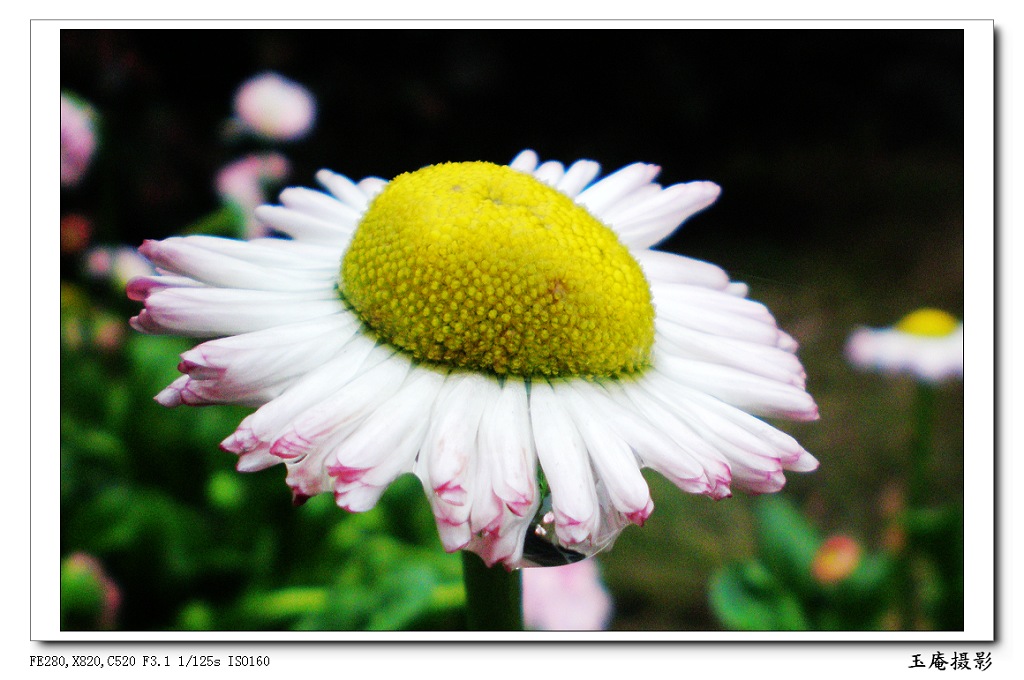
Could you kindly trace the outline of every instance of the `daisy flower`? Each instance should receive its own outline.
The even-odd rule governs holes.
[[[370,177],[357,182],[324,169],[316,176],[327,192],[289,187],[276,206],[260,206],[255,215],[281,237],[241,241],[200,236],[147,241],[139,249],[158,267],[158,274],[135,279],[127,292],[145,307],[131,322],[138,331],[211,338],[181,355],[181,376],[155,398],[165,406],[236,403],[257,407],[222,444],[245,472],[284,463],[296,501],[327,491],[348,511],[368,511],[397,476],[413,472],[423,483],[446,551],[468,550],[508,568],[572,562],[608,546],[627,524],[643,524],[654,508],[641,468],[652,468],[686,491],[722,499],[735,487],[762,494],[783,488],[785,470],[812,471],[818,462],[794,440],[756,416],[809,420],[818,418],[792,338],[779,329],[767,308],[746,298],[747,288],[713,264],[650,249],[688,218],[716,201],[720,187],[701,181],[663,187],[653,181],[661,168],[638,162],[598,180],[599,164],[583,159],[566,167],[526,150],[506,166],[482,162],[436,164],[388,181]]]
[[[891,328],[859,328],[852,333],[846,345],[847,358],[857,367],[889,373],[908,373],[925,382],[938,383],[950,378],[962,378],[964,357],[963,325],[945,311],[925,307],[909,314]]]

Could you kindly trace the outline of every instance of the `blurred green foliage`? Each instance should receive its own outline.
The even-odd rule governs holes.
[[[418,480],[404,477],[387,492],[376,509],[363,514],[350,514],[335,507],[329,494],[315,497],[299,508],[293,507],[280,467],[243,476],[232,469],[234,457],[216,448],[249,411],[231,407],[164,409],[152,397],[176,377],[177,356],[191,345],[187,340],[125,333],[120,347],[98,347],[93,336],[99,312],[88,304],[82,290],[66,284],[62,295],[61,414],[61,553],[90,555],[106,571],[121,596],[115,624],[121,629],[347,630],[456,629],[464,626],[460,559],[441,550],[434,522]],[[62,582],[63,625],[68,629],[99,628],[95,610],[102,605],[97,578],[88,570],[64,568]]]
[[[892,556],[882,552],[856,556],[856,566],[847,574],[840,574],[834,579],[824,578],[816,572],[815,561],[823,547],[823,537],[791,503],[781,496],[766,496],[756,499],[757,551],[753,559],[724,566],[713,576],[709,596],[716,613],[727,627],[738,630],[756,631],[773,630],[794,631],[817,630],[875,630],[881,628],[893,588],[895,560]]]
[[[963,511],[957,504],[942,510],[909,510],[895,520],[899,541],[875,551],[864,551],[856,540],[846,536],[834,536],[848,553],[839,564],[830,560],[829,545],[801,512],[783,496],[758,497],[755,507],[757,526],[757,547],[754,557],[722,566],[712,578],[709,599],[718,618],[730,629],[749,631],[853,631],[890,629],[963,630]]]

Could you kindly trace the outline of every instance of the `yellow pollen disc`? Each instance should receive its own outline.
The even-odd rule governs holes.
[[[397,177],[375,198],[364,216],[343,259],[340,286],[343,297],[365,323],[387,342],[412,354],[418,360],[500,374],[609,377],[637,372],[648,364],[654,336],[654,314],[649,287],[638,264],[610,230],[564,194],[517,170],[484,162],[439,164]]]
[[[930,308],[923,308],[909,314],[896,324],[896,329],[909,334],[928,337],[946,337],[955,331],[959,324],[955,317],[943,311]]]

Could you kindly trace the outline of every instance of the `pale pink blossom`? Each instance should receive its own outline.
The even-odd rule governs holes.
[[[73,187],[82,180],[92,161],[97,147],[97,115],[91,106],[74,97],[62,92],[60,97],[61,117],[61,141],[60,146],[61,158],[60,167],[62,187]]]
[[[259,136],[275,141],[291,141],[303,138],[310,132],[315,121],[317,110],[315,99],[308,89],[298,83],[273,72],[268,72],[256,76],[243,83],[235,95],[234,108],[238,120],[244,128]]]
[[[268,200],[268,189],[275,187],[285,180],[290,172],[290,164],[287,158],[278,153],[252,154],[230,163],[219,171],[216,180],[217,191],[222,200],[235,206],[244,217],[245,233],[247,238],[258,238],[267,234],[267,230],[255,217],[254,212],[257,207]]]
[[[607,629],[612,613],[612,600],[602,582],[596,561],[591,558],[563,566],[528,569],[523,570],[522,581],[524,622],[527,628],[538,630],[563,631],[591,631]]]

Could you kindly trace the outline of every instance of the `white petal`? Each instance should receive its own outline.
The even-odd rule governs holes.
[[[488,403],[481,420],[480,433],[480,454],[489,456],[495,469],[492,478],[493,491],[517,514],[524,515],[537,500],[536,453],[531,432],[528,398],[524,381],[510,378],[505,381],[499,396]]]
[[[457,373],[448,376],[437,397],[426,437],[415,470],[423,483],[436,519],[444,548],[449,551],[460,549],[468,543],[471,537],[469,521],[473,498],[478,431],[484,407],[489,399],[495,398],[497,385],[491,378],[471,373]]]
[[[361,215],[360,211],[324,193],[303,187],[292,187],[283,190],[280,195],[280,201],[285,207],[317,219],[329,222],[344,230],[353,231]]]
[[[778,336],[775,343],[775,346],[788,352],[795,353],[799,346],[796,340],[780,329],[778,332]]]
[[[749,287],[746,283],[738,282],[730,282],[728,286],[724,289],[728,294],[740,297],[746,297],[749,293]]]
[[[712,182],[702,181],[676,184],[660,189],[657,193],[648,193],[643,201],[633,203],[627,209],[617,205],[613,214],[617,225],[627,228],[631,225],[654,217],[671,214],[680,216],[680,222],[698,211],[712,204],[720,194],[721,188]]]
[[[507,569],[517,568],[521,566],[525,537],[530,526],[532,514],[524,517],[517,517],[506,508],[503,515],[500,528],[497,532],[485,532],[472,538],[466,549],[478,554],[489,567],[501,561]]]
[[[662,332],[662,324],[656,321],[656,343],[671,345],[673,354],[685,358],[729,366],[761,376],[803,388],[805,384],[805,373],[798,359],[792,354],[770,345],[758,344],[709,334],[678,326],[668,333]]]
[[[693,285],[722,290],[731,283],[725,271],[713,264],[679,255],[659,251],[635,249],[630,252],[641,266],[650,283],[671,283]]]
[[[372,367],[365,370],[345,384],[345,388],[309,407],[292,419],[288,426],[276,435],[271,447],[272,454],[291,459],[300,458],[315,448],[328,447],[345,438],[362,420],[370,415],[388,398],[398,390],[411,367],[410,362],[402,354],[392,354]]]
[[[325,448],[316,448],[307,455],[295,460],[283,459],[287,470],[285,481],[293,493],[293,504],[319,494],[331,492],[333,488],[333,481],[328,473],[327,464],[329,449]]]
[[[656,349],[654,363],[655,373],[665,376],[674,384],[687,386],[711,395],[725,402],[757,414],[806,421],[818,419],[818,409],[812,398],[802,389],[790,384],[775,381],[730,367],[679,358],[660,352]]]
[[[600,170],[600,165],[593,161],[585,160],[581,160],[574,163],[568,168],[556,187],[560,191],[571,198],[575,198],[598,174]]]
[[[663,475],[683,490],[693,493],[705,493],[715,498],[730,496],[729,488],[731,473],[726,457],[692,429],[679,414],[680,404],[671,400],[663,402],[650,393],[649,380],[642,379],[633,382],[609,386],[609,392],[614,395],[618,394],[620,403],[633,403],[637,414],[649,419],[649,427],[654,430],[655,424],[674,445],[650,445],[636,449],[643,463]]]
[[[375,177],[367,177],[360,181],[357,186],[371,200],[379,194],[385,188],[388,183],[387,180]]]
[[[636,208],[661,195],[664,187],[657,183],[650,183],[637,188],[627,195],[621,198],[612,205],[604,209],[601,214],[601,221],[608,226],[618,231],[617,225],[623,215],[629,215]]]
[[[552,187],[557,186],[564,176],[564,167],[560,162],[554,161],[547,161],[542,164],[533,172],[533,176],[539,181]]]
[[[333,246],[346,244],[353,231],[355,224],[339,224],[318,218],[281,206],[262,205],[258,207],[254,212],[256,218],[267,227],[286,234],[299,241]]]
[[[237,461],[236,468],[239,472],[253,472],[265,469],[281,463],[279,458],[270,454],[266,451],[260,450],[256,450],[246,453],[240,454]]]
[[[625,167],[593,184],[578,195],[576,201],[587,208],[591,213],[599,219],[604,220],[604,212],[631,193],[648,184],[654,179],[660,171],[660,166],[639,163],[635,163]]]
[[[617,434],[608,423],[609,406],[607,394],[582,381],[571,383],[556,383],[555,393],[565,404],[588,450],[597,478],[603,482],[614,507],[635,523],[642,525],[654,508],[647,485],[640,471],[638,462],[628,442]]]
[[[332,490],[334,486],[330,468],[336,450],[360,424],[398,390],[410,365],[403,357],[392,356],[367,370],[347,384],[345,390],[319,402],[296,417],[274,440],[269,452],[284,459],[288,472],[286,480],[297,496],[308,496]]]
[[[763,304],[741,297],[737,297],[720,290],[716,290],[689,285],[658,283],[651,283],[651,289],[655,304],[673,318],[681,318],[688,314],[694,313],[693,308],[697,308],[697,314],[702,310],[709,313],[733,314],[751,319],[775,328],[776,324],[773,316]],[[675,307],[681,308],[679,312],[670,312]]]
[[[186,287],[193,288],[204,288],[208,286],[187,277],[158,275],[136,277],[129,281],[126,287],[127,297],[132,301],[145,302],[152,293],[165,289]]]
[[[631,382],[629,389],[617,383],[609,383],[605,388],[619,408],[605,410],[603,414],[609,426],[625,440],[643,461],[656,469],[666,468],[669,472],[668,476],[677,486],[691,493],[708,493],[712,485],[712,477],[708,474],[709,470],[719,476],[721,470],[703,459],[714,458],[714,453],[704,449],[699,439],[686,437],[684,432],[674,432],[671,427],[662,429],[660,422],[652,419],[648,411],[642,408],[630,408],[630,404],[642,403],[630,399],[634,390]]]
[[[351,312],[272,328],[245,334],[234,335],[203,343],[184,353],[182,357],[186,362],[217,369],[219,375],[224,369],[238,373],[256,371],[269,372],[263,364],[270,362],[286,364],[288,358],[301,359],[297,354],[313,348],[313,344],[331,346],[335,351],[341,348],[360,326],[360,322]],[[283,351],[285,358],[274,356]],[[304,348],[296,352],[295,347]]]
[[[268,450],[277,433],[283,430],[291,420],[303,411],[341,389],[359,373],[388,358],[390,351],[376,347],[373,340],[357,335],[347,344],[336,357],[297,381],[282,394],[244,419],[235,432],[222,442],[221,447],[229,451],[240,454],[260,448]]]
[[[643,377],[649,393],[654,395],[662,404],[667,405],[699,435],[722,453],[728,460],[734,482],[744,488],[760,493],[776,491],[785,483],[780,456],[790,454],[779,449],[782,440],[770,440],[753,435],[749,423],[737,424],[738,416],[730,417],[725,416],[734,409],[726,404],[716,403],[693,390],[689,390],[657,375]]]
[[[308,275],[319,278],[323,271],[336,270],[342,254],[342,249],[318,244],[312,244],[281,238],[262,238],[245,241],[219,237],[194,235],[180,238],[189,244],[232,257],[244,260],[253,264],[284,269],[297,276]]]
[[[564,545],[584,544],[598,527],[599,517],[595,486],[584,444],[570,418],[548,382],[535,380],[530,385],[530,410],[535,444],[540,463],[550,487],[558,537]]]
[[[632,206],[628,213],[610,219],[618,233],[622,236],[623,242],[632,247],[650,247],[664,240],[691,216],[711,205],[717,198],[720,193],[720,188],[712,182],[693,182],[689,183],[673,185],[664,189],[656,196],[637,205]]]
[[[171,288],[151,292],[146,300],[146,307],[130,321],[135,329],[149,333],[170,333],[194,337],[213,337],[250,332],[285,324],[345,313],[345,308],[335,294],[328,288],[317,292],[290,293],[214,288]]]
[[[346,439],[336,448],[328,468],[330,474],[335,480],[335,494],[338,505],[351,511],[365,511],[373,506],[390,483],[402,474],[413,470],[415,459],[424,441],[428,426],[431,407],[444,380],[444,376],[433,369],[414,369],[401,389],[377,409]]]
[[[532,173],[537,166],[539,160],[537,154],[533,151],[528,149],[521,152],[509,163],[509,167],[522,172],[528,173]]]
[[[362,189],[345,176],[326,169],[322,169],[316,173],[316,179],[338,199],[360,214],[364,212],[369,202],[369,195]]]
[[[471,464],[476,455],[478,431],[484,408],[490,399],[495,398],[495,385],[490,378],[471,373],[461,373],[448,376],[435,404],[422,458],[422,469],[432,490],[439,498],[452,505],[465,505],[469,499],[468,487],[472,478]]]
[[[756,344],[775,346],[779,343],[780,333],[777,327],[773,324],[743,316],[692,306],[669,300],[661,300],[656,308],[657,330],[668,337],[673,337],[682,329],[698,331],[712,337],[724,337]]]
[[[199,243],[178,237],[157,241],[146,241],[138,250],[157,266],[165,270],[186,276],[211,286],[273,291],[298,291],[321,290],[332,285],[336,274],[328,273],[320,279],[298,276],[288,271],[254,263],[205,248]]]
[[[501,522],[505,509],[505,505],[493,491],[492,468],[490,459],[483,455],[478,455],[474,465],[475,475],[472,485],[472,495],[469,503],[470,507],[469,523],[471,532],[475,535],[481,534],[494,536],[498,536],[501,526]]]

